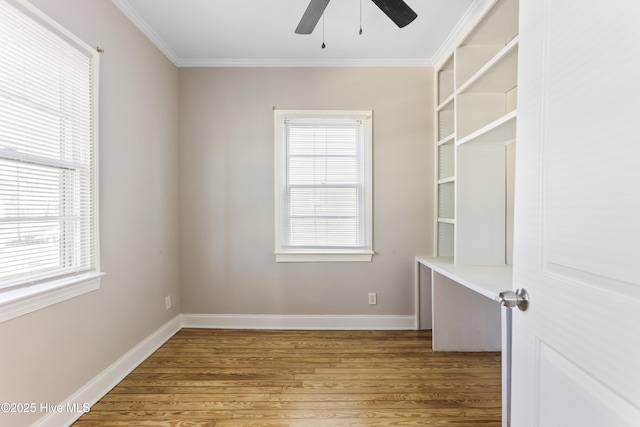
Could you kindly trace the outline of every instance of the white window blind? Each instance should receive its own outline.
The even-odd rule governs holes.
[[[97,271],[97,234],[96,219],[95,98],[97,59],[95,50],[83,45],[72,36],[22,1],[0,0],[0,290],[10,290],[25,286]]]
[[[359,260],[352,255],[364,255],[363,260],[371,260],[371,112],[336,111],[330,112],[292,112],[276,111],[276,141],[278,157],[276,214],[277,220],[276,253],[278,261]]]

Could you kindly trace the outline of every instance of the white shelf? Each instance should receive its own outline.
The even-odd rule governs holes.
[[[441,223],[443,223],[455,225],[455,219],[453,218],[438,218],[438,222]]]
[[[498,142],[506,144],[509,143],[513,143],[515,139],[517,111],[514,110],[508,113],[478,130],[457,141],[458,146],[471,142],[476,143],[494,143]]]
[[[454,141],[455,137],[455,133],[453,133],[449,135],[442,139],[437,142],[437,146],[441,146]]]
[[[459,87],[457,93],[474,92],[506,92],[516,86],[517,82],[517,55],[519,38],[516,36],[502,49],[471,77]]]
[[[416,261],[430,268],[479,294],[491,299],[495,299],[500,292],[512,289],[512,267],[508,265],[476,266],[467,266],[453,264],[453,257],[441,257],[417,256]]]
[[[450,93],[452,94],[448,96],[436,107],[436,111],[440,111],[446,107],[454,98],[455,97],[455,93]]]
[[[445,136],[445,137],[438,141],[437,145],[439,146],[444,145],[451,142],[455,139],[455,133],[451,133],[451,134]]]
[[[443,178],[438,180],[438,184],[443,184],[455,182],[455,176],[450,176],[452,177]]]

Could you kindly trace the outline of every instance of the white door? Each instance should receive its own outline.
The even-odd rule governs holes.
[[[513,310],[512,426],[569,427],[640,427],[640,2],[633,0],[520,0],[520,29],[514,259],[514,288],[526,287],[530,298],[529,310]]]

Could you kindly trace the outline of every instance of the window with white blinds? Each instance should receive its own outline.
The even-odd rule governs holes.
[[[370,261],[372,256],[371,185],[371,111],[289,111],[275,110],[276,177],[276,261]]]
[[[67,285],[70,278],[92,276],[98,271],[96,199],[96,123],[97,53],[22,0],[0,0],[0,293],[22,295],[17,289],[34,286],[53,281]]]

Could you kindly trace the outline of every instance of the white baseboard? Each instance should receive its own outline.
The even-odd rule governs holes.
[[[82,405],[93,405],[99,400],[150,355],[182,328],[180,316],[176,316],[133,348],[92,380],[60,404],[64,410],[58,411],[52,411],[37,421],[33,426],[42,427],[50,427],[68,426],[79,418],[88,407]]]
[[[57,427],[70,425],[80,417],[86,409],[97,402],[150,355],[182,328],[219,328],[301,330],[408,330],[415,329],[415,316],[404,316],[382,315],[377,316],[359,315],[229,315],[183,314],[169,321],[141,342],[59,405],[63,411],[51,411],[32,425],[36,427]]]
[[[214,328],[247,329],[316,330],[410,330],[415,329],[415,316],[379,315],[236,315],[182,314],[182,326],[186,328]]]

